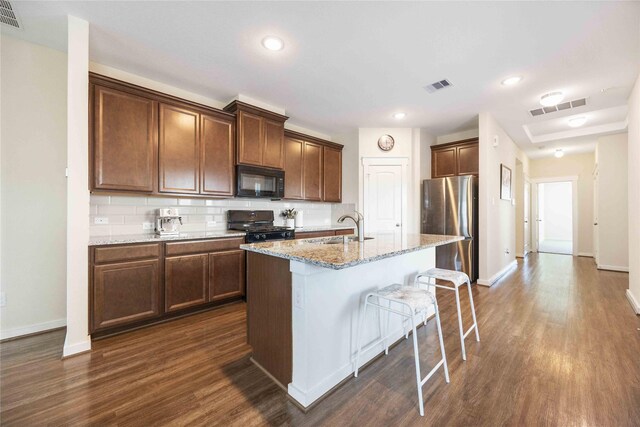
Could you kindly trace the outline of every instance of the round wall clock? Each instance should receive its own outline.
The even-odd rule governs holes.
[[[378,145],[381,150],[386,151],[390,151],[394,146],[395,142],[392,136],[387,134],[381,136],[378,140]]]

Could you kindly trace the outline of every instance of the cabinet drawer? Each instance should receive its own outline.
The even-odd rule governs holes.
[[[97,264],[102,263],[106,263],[118,261],[129,261],[148,258],[158,258],[160,255],[160,244],[154,243],[156,244],[147,244],[126,246],[104,247],[95,248],[94,262]]]
[[[218,239],[184,242],[166,243],[166,255],[169,256],[198,253],[212,252],[231,249],[238,249],[239,245],[244,244],[244,238],[228,238],[226,239]]]
[[[296,233],[296,239],[306,239],[313,238],[326,237],[335,236],[335,231],[331,230],[327,230],[329,231],[306,232],[300,232]]]

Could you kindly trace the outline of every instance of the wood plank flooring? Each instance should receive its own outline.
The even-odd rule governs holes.
[[[386,425],[483,426],[511,425],[586,426],[640,426],[640,318],[633,313],[624,295],[629,283],[625,273],[597,271],[591,259],[541,253],[519,261],[519,267],[491,288],[473,287],[482,342],[467,338],[467,363],[461,360],[453,295],[439,294],[451,380],[448,385],[440,372],[425,386],[425,418],[418,415],[411,340],[401,342],[385,357],[381,357],[306,414],[295,407],[278,387],[248,360],[250,349],[246,343],[245,307],[242,303],[96,342],[91,353],[60,361],[64,334],[63,330],[0,344],[0,423],[7,426],[82,425],[162,426],[167,425],[327,425]],[[438,357],[435,324],[419,329],[423,369],[431,368]]]

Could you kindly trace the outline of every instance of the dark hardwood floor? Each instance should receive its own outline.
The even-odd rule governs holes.
[[[242,303],[96,342],[92,352],[62,361],[63,330],[1,344],[1,423],[8,426],[73,425],[133,425],[148,426],[173,425],[382,425],[487,426],[510,425],[589,426],[640,426],[640,321],[625,299],[628,277],[623,273],[596,271],[592,259],[540,253],[519,261],[519,267],[491,288],[473,287],[482,342],[467,339],[468,362],[461,361],[453,294],[440,292],[439,298],[452,383],[446,384],[440,370],[425,387],[425,418],[418,414],[411,340],[403,340],[385,357],[379,358],[306,414],[297,409],[277,386],[249,361],[250,349],[246,343],[245,307]],[[438,359],[435,324],[419,329],[424,370]]]

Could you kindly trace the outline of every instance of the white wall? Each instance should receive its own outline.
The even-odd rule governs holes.
[[[636,220],[640,207],[640,163],[640,75],[639,75],[629,100],[628,127],[628,219],[634,219],[629,221],[629,241],[628,245],[629,259],[629,287],[627,295],[634,308],[636,313],[640,314],[640,222]]]
[[[524,219],[525,215],[524,208],[524,197],[525,177],[522,162],[516,160],[516,169],[514,173],[514,196],[516,200],[516,256],[520,257],[524,257]]]
[[[420,164],[421,158],[421,152],[420,129],[404,128],[359,128],[358,181],[359,206],[364,206],[363,195],[364,184],[362,158],[407,158],[409,162],[408,172],[407,205],[402,207],[407,210],[407,219],[408,223],[404,230],[409,233],[420,233],[420,178],[423,171]],[[376,143],[382,134],[390,134],[395,139],[395,145],[393,149],[386,152],[381,150]]]
[[[2,199],[1,228],[2,252],[0,274],[1,287],[7,298],[7,305],[1,308],[1,321],[0,338],[6,338],[63,326],[65,322],[66,256],[64,250],[66,239],[66,182],[65,177],[66,155],[66,82],[67,68],[66,55],[58,51],[1,35],[1,82],[1,195]]]
[[[557,240],[572,241],[573,234],[572,213],[573,209],[572,204],[572,182],[556,182],[552,183],[540,183],[538,193],[540,201],[539,207],[543,221],[539,224],[541,240]]]
[[[592,152],[578,154],[566,155],[561,158],[549,157],[536,159],[532,159],[529,164],[529,175],[531,179],[550,178],[570,176],[577,176],[578,196],[578,222],[577,251],[579,256],[593,256],[593,224],[594,220],[593,205],[594,184],[593,179],[593,172],[595,165],[595,156]],[[536,215],[532,211],[530,226]]]
[[[628,134],[624,133],[599,138],[596,146],[598,162],[597,166],[598,172],[598,197],[598,268],[609,269],[627,271],[629,264],[628,192],[627,147]]]
[[[437,136],[436,144],[442,144],[468,139],[475,138],[479,136],[479,129],[475,128],[469,130],[443,135]]]
[[[516,159],[520,160],[523,164],[523,172],[528,174],[529,166],[529,160],[489,113],[480,113],[479,118],[479,174],[480,178],[479,183],[479,276],[478,283],[487,286],[491,285],[515,263],[515,207],[510,201],[500,200],[500,165],[504,164],[515,173]],[[494,137],[498,137],[498,147],[493,147]]]

